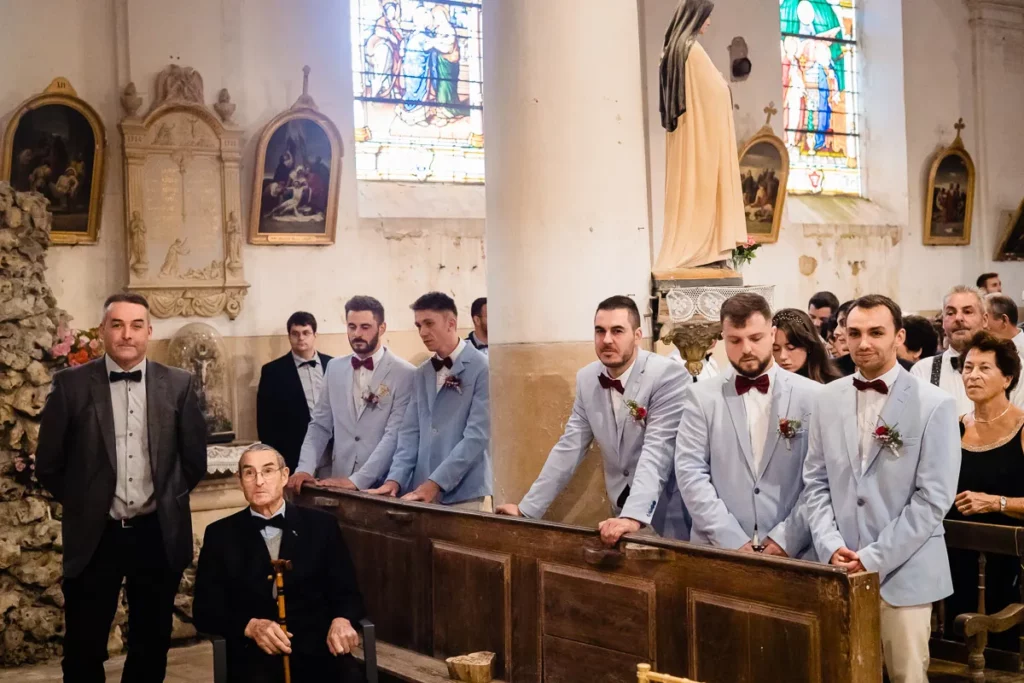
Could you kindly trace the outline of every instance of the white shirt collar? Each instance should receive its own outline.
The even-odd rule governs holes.
[[[287,505],[282,499],[282,503],[279,509],[274,513],[268,517],[261,514],[257,512],[250,507],[249,509],[252,516],[257,517],[264,519],[270,519],[274,517],[281,516],[285,516],[285,512]]]
[[[122,368],[108,355],[104,355],[106,368],[108,372],[123,372]],[[136,370],[142,371],[144,377],[145,377],[147,366],[147,359],[145,358],[127,372],[132,372]]]
[[[295,363],[297,368],[304,363],[309,362],[293,352],[291,354]],[[321,360],[318,352],[314,352],[313,358],[309,359],[311,361],[315,361],[316,365],[321,365]]]
[[[890,391],[898,376],[901,369],[899,362],[896,362],[893,368],[877,379],[880,379]],[[854,377],[862,381],[866,381],[859,369],[855,372]]]
[[[450,355],[449,357],[452,361],[454,363],[462,353],[466,346],[466,341],[460,339],[458,344]],[[437,354],[434,356],[440,359],[442,358]]]
[[[1011,339],[1015,344],[1019,346],[1024,343],[1024,331],[1018,331],[1016,335]]]

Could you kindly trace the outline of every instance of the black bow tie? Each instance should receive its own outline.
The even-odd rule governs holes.
[[[858,391],[867,391],[872,390],[883,395],[888,395],[889,389],[885,382],[879,379],[869,382],[854,378],[853,383],[855,387]]]
[[[961,372],[961,361],[960,357],[950,357],[951,368],[952,367],[954,371]]]
[[[298,367],[314,367],[318,364],[316,360],[308,360],[310,361],[305,361],[300,363]]]
[[[112,383],[122,381],[141,382],[142,378],[142,370],[137,370],[130,372],[109,372],[109,381]]]
[[[285,517],[282,515],[277,515],[268,519],[260,517],[252,516],[253,522],[256,525],[257,529],[262,531],[268,527],[275,527],[283,530],[286,526]]]
[[[441,359],[435,356],[431,358],[431,362],[435,371],[435,372],[439,372],[443,367],[445,368],[452,369],[453,365],[453,361],[450,357],[443,359]]]
[[[619,393],[624,395],[624,387],[621,381],[617,379],[613,379],[605,374],[603,373],[599,375],[599,380],[600,384],[603,389],[613,389]]]

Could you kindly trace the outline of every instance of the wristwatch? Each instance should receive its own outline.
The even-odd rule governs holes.
[[[999,500],[1000,504],[1000,511],[1001,513],[1005,512],[1007,504],[1007,499],[1005,496],[1001,496]]]

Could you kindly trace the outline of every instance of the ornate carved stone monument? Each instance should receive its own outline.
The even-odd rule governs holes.
[[[241,213],[239,172],[242,132],[229,121],[235,109],[226,90],[221,90],[216,114],[203,103],[203,80],[196,70],[170,65],[156,78],[155,100],[144,118],[137,115],[142,103],[133,83],[126,87],[122,99],[127,115],[120,125],[123,136],[126,174],[125,199],[129,269],[128,289],[147,295],[155,317],[196,316],[210,317],[225,313],[233,320],[239,314],[249,284],[244,279],[239,221]]]
[[[209,443],[227,443],[233,441],[234,403],[230,361],[223,339],[215,329],[204,323],[187,324],[176,332],[169,343],[168,352],[169,365],[190,371],[197,379],[199,402],[206,422]]]

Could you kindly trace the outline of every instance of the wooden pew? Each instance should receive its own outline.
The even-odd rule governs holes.
[[[877,574],[849,574],[829,566],[714,549],[642,536],[630,536],[617,549],[604,549],[595,530],[544,522],[465,512],[306,485],[298,503],[334,510],[350,549],[370,617],[378,627],[378,667],[389,672],[388,645],[406,660],[427,656],[439,661],[449,656],[485,650],[497,653],[494,677],[510,683],[612,683],[635,680],[639,663],[648,663],[663,673],[709,683],[882,683]],[[435,679],[405,675],[399,680],[431,682]]]

